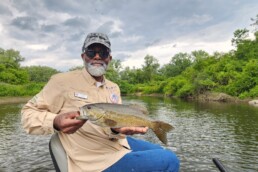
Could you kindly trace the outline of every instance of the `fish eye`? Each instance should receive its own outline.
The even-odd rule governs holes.
[[[91,107],[89,106],[87,106],[87,109],[91,109]]]

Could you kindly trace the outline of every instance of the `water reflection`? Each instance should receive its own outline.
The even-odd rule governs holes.
[[[13,104],[11,105],[0,105],[0,143],[1,141],[0,148],[0,171],[6,172],[33,171],[53,171],[54,167],[52,164],[50,156],[48,150],[48,144],[49,136],[37,136],[27,135],[23,130],[20,123],[21,119],[20,114],[20,110],[23,104]]]
[[[258,156],[257,152],[258,148],[258,109],[245,104],[236,104],[208,102],[205,103],[193,101],[184,101],[177,99],[168,99],[148,97],[138,97],[137,101],[141,100],[143,102],[148,106],[152,117],[170,122],[175,128],[168,137],[169,141],[168,147],[176,152],[181,160],[181,171],[218,171],[212,162],[211,159],[215,157],[220,159],[229,171],[258,171]],[[156,142],[151,136],[144,138]]]
[[[168,136],[168,148],[176,152],[181,161],[181,171],[218,171],[212,162],[213,157],[219,158],[229,171],[258,171],[258,156],[257,152],[258,148],[258,109],[244,104],[232,104],[210,103],[204,103],[192,101],[184,101],[176,99],[145,97],[123,97],[124,103],[134,103],[141,104],[147,107],[152,117],[158,119],[171,123],[175,128]],[[10,105],[0,105],[0,171],[5,171],[9,172],[18,171],[55,171],[48,151],[48,143],[50,136],[37,136],[27,135],[20,126],[20,109],[23,104],[12,104]],[[151,131],[144,136],[137,136],[156,143],[161,143],[154,135]]]

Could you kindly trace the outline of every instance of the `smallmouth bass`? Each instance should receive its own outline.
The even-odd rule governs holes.
[[[147,110],[142,107],[135,105],[111,104],[113,103],[96,103],[94,104],[88,104],[80,108],[80,116],[76,118],[82,120],[89,120],[93,123],[102,127],[118,128],[123,127],[147,127],[151,129],[159,139],[159,140],[165,144],[167,144],[167,132],[168,132],[174,128],[174,127],[167,123],[162,121],[156,121],[152,119],[147,116],[148,112]]]

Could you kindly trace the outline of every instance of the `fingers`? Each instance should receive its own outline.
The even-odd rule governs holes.
[[[144,134],[148,131],[148,127],[124,127],[120,128],[117,128],[116,131],[120,132],[120,133],[128,135],[139,134]]]
[[[67,119],[73,119],[79,116],[80,116],[80,112],[78,111],[74,112],[71,112],[63,114]]]
[[[64,133],[71,134],[77,131],[86,121],[82,120],[76,120],[75,118],[80,115],[79,112],[68,112],[70,113],[61,114],[56,116],[54,120],[54,128],[55,128],[60,131]]]

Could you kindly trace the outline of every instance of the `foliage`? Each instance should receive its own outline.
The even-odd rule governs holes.
[[[185,98],[189,96],[193,95],[194,91],[194,87],[193,86],[188,79],[181,76],[179,76],[172,78],[168,79],[167,83],[164,88],[164,93],[165,95],[181,97],[181,98]]]
[[[16,68],[16,69],[20,67],[20,62],[24,61],[26,59],[24,58],[20,55],[20,52],[12,49],[5,50],[1,48],[0,49],[0,64],[4,65],[7,68]]]
[[[29,77],[30,82],[47,82],[50,78],[53,75],[57,73],[59,73],[59,71],[57,71],[57,70],[50,67],[44,66],[31,66],[23,68],[28,72],[30,79]]]
[[[213,92],[221,92],[241,98],[253,98],[258,97],[258,33],[257,29],[258,23],[258,15],[251,19],[254,30],[250,31],[246,29],[239,29],[235,31],[232,40],[232,44],[237,48],[226,53],[217,52],[210,54],[202,50],[197,50],[190,53],[179,53],[173,56],[168,64],[161,66],[156,58],[150,55],[144,56],[144,63],[141,68],[129,67],[122,68],[121,61],[117,60],[112,60],[106,73],[106,77],[120,86],[121,92],[123,94],[139,93],[150,94],[156,93],[185,98],[185,97],[194,96],[204,93],[208,91]],[[0,96],[19,96],[36,94],[44,85],[52,75],[60,72],[52,68],[40,66],[20,67],[20,62],[25,60],[18,51],[12,49],[6,50],[0,48]],[[83,68],[83,66],[79,66],[70,69],[70,71]],[[256,37],[252,40],[247,37],[252,33]]]
[[[112,60],[109,64],[107,72],[105,76],[112,81],[116,83],[119,83],[120,82],[120,78],[119,74],[122,67],[121,64],[120,60]]]
[[[145,55],[144,61],[145,59],[144,63],[145,62],[143,66],[142,67],[142,80],[143,82],[147,82],[147,83],[153,80],[157,74],[158,73],[158,69],[160,65],[158,62],[158,60],[152,56],[148,55],[146,57]]]
[[[231,41],[232,45],[236,46],[243,42],[248,36],[248,34],[249,30],[245,29],[239,29],[235,31],[234,34],[234,39],[233,37]]]
[[[180,74],[188,67],[192,64],[191,57],[189,54],[185,53],[179,53],[175,55],[171,58],[171,59],[169,63],[164,65],[160,70],[160,74],[161,73],[167,77],[172,77],[176,76]]]
[[[12,84],[23,84],[28,82],[29,81],[29,77],[27,72],[24,70],[20,68],[20,62],[24,60],[23,56],[22,58],[19,52],[12,49],[6,50],[0,48],[0,82],[2,82]]]
[[[118,84],[120,88],[121,94],[129,94],[135,91],[132,90],[134,89],[134,85],[128,83],[128,82],[121,80]]]
[[[69,71],[80,70],[84,68],[84,66],[77,66],[70,68]]]
[[[0,83],[0,96],[32,96],[36,94],[42,89],[45,84],[46,83],[29,83],[21,85],[15,85],[4,83]]]

